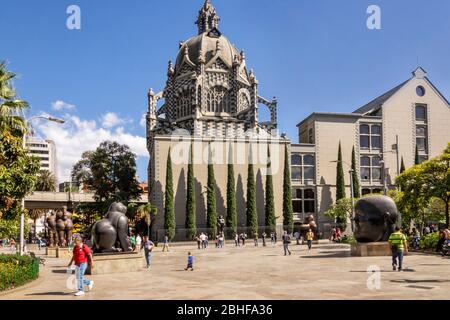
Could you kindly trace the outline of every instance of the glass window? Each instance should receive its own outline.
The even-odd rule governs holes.
[[[421,137],[425,137],[427,134],[427,132],[426,127],[422,126],[417,126],[416,129],[416,135]]]
[[[305,213],[314,213],[315,211],[315,201],[304,201]]]
[[[365,156],[363,157],[361,157],[361,166],[370,166],[370,158]]]
[[[305,165],[309,165],[314,166],[315,164],[314,156],[310,155],[305,155],[304,158],[304,163]]]
[[[301,175],[302,171],[301,167],[293,167],[292,170],[291,174],[292,180],[301,180]]]
[[[381,133],[381,126],[377,125],[373,125],[371,128],[371,134],[374,135],[374,134],[376,135],[380,135]]]
[[[424,87],[423,86],[419,86],[416,88],[416,92],[418,96],[422,97],[425,95],[425,91],[426,92]]]
[[[381,168],[374,168],[376,167],[372,168],[372,179],[375,180],[381,180]]]
[[[419,151],[425,151],[426,149],[426,139],[424,138],[417,138],[416,141],[417,147]]]
[[[381,158],[378,156],[373,156],[372,159],[372,166],[381,166],[381,162],[380,164]]]
[[[294,188],[292,191],[292,197],[295,199],[302,199],[302,189]]]
[[[304,167],[304,180],[314,180],[314,167]]]
[[[420,155],[419,157],[419,161],[420,163],[424,162],[428,160],[428,156],[424,155]]]
[[[360,147],[363,148],[368,149],[370,147],[370,143],[369,136],[360,136]]]
[[[426,120],[426,107],[424,106],[416,106],[415,110],[416,116],[416,120]]]
[[[370,168],[361,168],[361,180],[366,181],[370,180]]]
[[[369,125],[360,125],[360,134],[369,134]]]
[[[296,213],[303,213],[302,206],[302,201],[300,200],[294,200],[293,202],[292,200],[293,210]]]
[[[371,147],[375,149],[380,149],[381,147],[381,136],[371,136]]]
[[[315,197],[314,190],[312,189],[305,189],[304,192],[305,199],[315,199]]]
[[[302,163],[302,159],[301,155],[295,154],[293,156],[292,154],[291,160],[291,164],[294,165],[301,165]]]

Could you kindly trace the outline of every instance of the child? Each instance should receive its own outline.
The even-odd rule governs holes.
[[[194,271],[193,264],[193,257],[189,251],[188,254],[188,263],[186,269],[185,267],[185,271],[186,271],[190,269],[192,270],[190,271]]]

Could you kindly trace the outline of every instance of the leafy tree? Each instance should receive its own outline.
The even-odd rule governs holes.
[[[353,145],[352,154],[352,158],[351,167],[352,171],[353,191],[353,197],[356,198],[360,198],[361,196],[360,190],[360,186],[358,174],[356,164],[356,158],[355,149]]]
[[[332,205],[329,209],[324,212],[325,215],[332,218],[337,222],[343,224],[341,228],[345,229],[345,225],[348,218],[351,219],[352,217],[352,202],[350,198],[344,198],[336,201],[336,203]]]
[[[170,147],[169,150],[167,159],[166,180],[165,195],[164,218],[164,228],[166,229],[169,239],[173,239],[175,235],[176,221],[174,207],[174,202],[173,179],[172,167],[171,152]]]
[[[74,182],[82,183],[94,192],[94,197],[97,202],[109,202],[120,201],[126,204],[138,198],[142,192],[136,177],[136,155],[132,153],[127,145],[121,145],[116,142],[104,141],[94,152],[87,152],[83,153],[82,158],[73,168],[72,173],[72,178]]]
[[[212,158],[211,147],[209,147],[208,167],[207,190],[207,227],[213,235],[217,235],[217,220],[216,199],[216,184],[214,171],[214,167]]]
[[[265,200],[265,223],[266,227],[268,227],[270,232],[275,231],[276,221],[274,201],[273,178],[271,164],[270,145],[268,148],[268,156],[267,171],[266,180],[265,193],[266,191]]]
[[[137,212],[135,218],[135,222],[136,232],[145,236],[145,235],[149,235],[150,231],[150,228],[153,222],[157,215],[157,207],[152,204],[149,201],[148,203],[138,206],[136,210]]]
[[[54,175],[49,171],[48,170],[44,170],[39,173],[39,174],[36,185],[36,191],[53,192],[57,191],[56,190],[56,179]]]
[[[249,158],[248,170],[247,179],[247,188],[246,211],[246,220],[247,226],[252,235],[258,231],[258,220],[256,202],[256,186],[255,181],[254,168],[252,156],[252,149],[250,145]]]
[[[226,223],[227,227],[231,228],[235,234],[237,231],[237,222],[236,199],[236,188],[234,172],[233,157],[233,151],[230,143],[229,150],[229,158],[227,168],[227,212]]]
[[[292,233],[294,225],[293,217],[292,196],[291,180],[290,165],[288,149],[287,145],[285,145],[285,152],[283,182],[283,225],[287,227],[288,233]]]
[[[402,155],[401,160],[400,173],[402,173],[406,170],[403,157]]]
[[[342,157],[341,142],[339,142],[338,155],[337,166],[336,185],[336,201],[346,198],[345,188],[345,184],[343,166]]]
[[[22,213],[21,204],[21,200],[34,190],[39,169],[39,162],[37,158],[29,156],[23,145],[24,136],[28,131],[26,122],[22,115],[23,111],[29,106],[26,102],[17,98],[17,94],[12,86],[11,81],[16,75],[6,69],[6,63],[2,62],[0,65],[0,218],[7,219],[15,219]],[[9,223],[5,222],[5,228],[11,230],[13,223]]]
[[[193,163],[194,159],[193,158],[193,148],[191,143],[190,152],[188,168],[187,179],[187,184],[186,207],[186,219],[185,226],[187,230],[187,234],[188,238],[192,238],[197,234],[196,227],[196,206],[195,185],[195,181]]]

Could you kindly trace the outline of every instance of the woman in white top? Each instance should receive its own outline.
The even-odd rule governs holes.
[[[141,245],[142,241],[142,239],[139,234],[136,237],[136,252],[140,252]]]

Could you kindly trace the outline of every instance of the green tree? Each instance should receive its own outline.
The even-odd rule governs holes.
[[[283,182],[283,224],[287,229],[288,233],[292,233],[294,225],[293,217],[292,196],[291,180],[290,165],[288,149],[287,145],[285,145],[285,152]]]
[[[165,195],[164,218],[164,227],[170,240],[175,236],[176,221],[174,207],[174,202],[173,179],[172,165],[171,154],[171,150],[169,147],[168,157],[167,155],[166,178]]]
[[[28,213],[29,218],[33,220],[34,230],[34,234],[36,237],[37,233],[36,231],[37,229],[37,220],[39,219],[43,216],[44,212],[44,210],[38,209],[32,209],[34,210],[29,210]]]
[[[337,172],[336,179],[336,201],[346,198],[345,188],[345,184],[343,167],[342,156],[341,143],[339,140],[338,155],[337,165],[336,174]]]
[[[400,173],[402,173],[406,170],[403,157],[402,155],[401,160]]]
[[[352,203],[351,199],[347,198],[343,198],[336,201],[336,203],[334,204],[327,210],[323,213],[327,216],[333,218],[339,223],[344,224],[340,226],[345,230],[345,225],[348,218],[352,218]]]
[[[419,165],[420,163],[420,159],[418,147],[416,144],[415,151],[415,165]]]
[[[54,175],[49,171],[48,170],[44,170],[39,173],[39,174],[36,185],[36,191],[49,192],[55,192],[56,190],[56,179]]]
[[[353,189],[353,197],[355,198],[359,198],[361,197],[360,190],[360,186],[358,174],[357,170],[356,161],[355,147],[353,145],[352,154],[352,158],[351,167],[352,171]]]
[[[187,177],[187,183],[186,206],[186,217],[185,226],[187,230],[187,237],[190,239],[194,237],[197,233],[196,228],[196,205],[195,186],[195,182],[193,162],[194,162],[193,155],[193,148],[192,143],[190,147],[188,170]]]
[[[252,153],[252,149],[250,145],[249,158],[247,180],[247,187],[246,210],[246,219],[247,227],[252,236],[254,233],[258,232],[258,219],[256,203],[256,188],[254,170],[253,160]]]
[[[207,190],[207,227],[210,231],[212,235],[217,235],[217,221],[216,198],[216,184],[214,172],[214,168],[211,150],[211,146],[209,146],[208,167]]]
[[[121,145],[116,142],[104,141],[94,152],[87,152],[83,153],[82,158],[78,163],[74,165],[72,172],[72,180],[85,186],[94,192],[94,198],[99,203],[103,202],[108,203],[116,201],[124,202],[126,205],[133,200],[138,199],[142,192],[139,186],[136,175],[136,155],[132,153],[127,145]]]
[[[234,233],[237,233],[237,222],[236,199],[236,189],[234,172],[233,157],[233,151],[231,143],[229,149],[229,153],[227,169],[227,212],[226,223],[227,227],[231,228]]]
[[[273,178],[271,164],[270,145],[268,148],[268,158],[266,178],[265,195],[265,224],[267,228],[268,226],[270,232],[274,232],[276,225],[276,221],[274,201]]]

